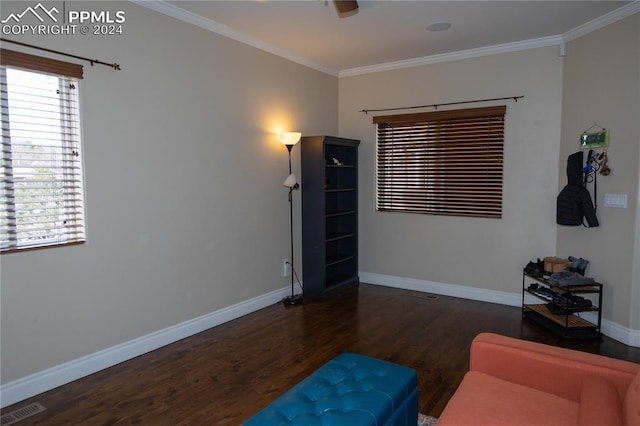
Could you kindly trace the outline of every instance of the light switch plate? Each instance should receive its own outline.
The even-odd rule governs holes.
[[[627,208],[627,194],[604,194],[604,206],[606,207],[623,208]]]

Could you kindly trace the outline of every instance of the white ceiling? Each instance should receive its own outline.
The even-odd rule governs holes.
[[[359,0],[359,11],[349,17],[339,17],[332,1],[318,0],[279,1],[268,0],[183,1],[140,3],[140,4],[334,75],[346,75],[367,72],[386,67],[414,64],[439,58],[452,58],[461,54],[506,49],[514,50],[545,45],[562,45],[573,32],[599,27],[639,11],[640,2],[579,0],[563,1],[401,1],[371,1]],[[449,22],[453,27],[443,32],[428,32],[425,27],[435,22]]]

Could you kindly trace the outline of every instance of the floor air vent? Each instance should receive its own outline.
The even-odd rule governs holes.
[[[439,296],[432,294],[420,292],[416,292],[415,294],[414,292],[414,297],[430,300],[438,300],[439,298]]]
[[[37,402],[21,408],[2,415],[0,418],[0,426],[7,426],[12,425],[24,419],[32,416],[46,410],[44,406]]]

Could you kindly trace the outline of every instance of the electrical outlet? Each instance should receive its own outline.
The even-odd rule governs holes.
[[[283,270],[282,268],[283,273],[283,277],[289,277],[291,274],[291,266],[288,259],[284,259],[283,262]]]

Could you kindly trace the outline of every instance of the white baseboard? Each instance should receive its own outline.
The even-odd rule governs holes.
[[[380,285],[397,288],[424,292],[467,299],[520,307],[522,303],[522,294],[499,291],[430,281],[371,273],[363,272],[359,272],[360,282]]]
[[[520,307],[522,303],[522,294],[485,289],[416,279],[399,277],[365,272],[359,272],[360,282],[423,292],[506,305]],[[602,318],[601,327],[602,334],[629,346],[640,347],[640,330],[630,329],[607,319]],[[584,313],[582,317],[597,324],[597,316],[593,313]]]
[[[185,338],[256,311],[279,301],[289,294],[290,287],[286,287],[164,329],[59,365],[0,386],[0,403],[2,408],[107,368]],[[513,293],[414,279],[363,272],[359,272],[360,282],[403,289],[412,290],[512,306],[521,306],[522,298],[521,293]],[[611,321],[602,319],[602,333],[629,346],[640,347],[640,330],[631,330]]]
[[[290,286],[271,292],[210,313],[106,349],[33,374],[5,384],[0,387],[0,400],[2,408],[120,363],[232,320],[238,318],[276,303],[289,294]]]
[[[601,326],[603,334],[611,338],[621,342],[629,346],[640,347],[640,330],[630,329],[612,321],[603,318]]]

